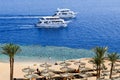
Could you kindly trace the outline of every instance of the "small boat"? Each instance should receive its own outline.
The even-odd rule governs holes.
[[[59,7],[54,15],[55,16],[59,16],[61,18],[75,18],[77,13],[76,14],[73,10],[72,12],[70,9],[63,8],[65,9],[59,9]]]
[[[41,28],[53,28],[66,27],[67,26],[67,22],[65,21],[63,20],[65,19],[62,19],[58,16],[48,16],[40,18],[39,22],[37,24],[38,27]]]

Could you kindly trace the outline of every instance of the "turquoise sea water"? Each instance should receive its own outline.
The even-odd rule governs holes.
[[[15,56],[15,60],[18,61],[34,61],[38,62],[45,61],[49,61],[50,58],[52,62],[56,61],[65,60],[71,59],[75,59],[89,57],[91,57],[95,54],[90,50],[80,49],[76,49],[64,47],[47,46],[38,46],[32,45],[34,46],[21,46],[22,52],[21,52]],[[8,57],[4,55],[0,55],[0,61],[5,61],[5,62],[9,61]]]
[[[0,0],[0,42],[1,44],[8,43],[15,43],[21,45],[22,49],[22,50],[21,54],[17,55],[16,58],[18,61],[25,60],[32,60],[34,61],[40,59],[48,59],[48,57],[50,57],[55,60],[61,60],[77,58],[86,57],[91,57],[93,54],[90,50],[96,46],[108,46],[109,48],[109,52],[120,52],[120,22],[120,1],[118,0],[66,0],[50,0],[52,1],[46,0],[47,1],[41,0],[30,0],[32,1],[27,0],[23,0],[17,1],[19,0],[13,0],[13,2],[10,2],[10,0],[5,0],[7,1]],[[45,16],[53,15],[55,12],[57,8],[68,8],[74,11],[78,12],[78,13],[75,19],[71,19],[69,24],[68,24],[67,28],[49,29],[42,29],[36,28],[35,24],[37,23],[40,17]],[[7,59],[7,57],[2,55],[0,55],[0,60],[4,61],[4,58]]]

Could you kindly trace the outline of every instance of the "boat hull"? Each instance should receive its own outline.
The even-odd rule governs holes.
[[[39,28],[56,28],[63,27],[67,27],[67,24],[37,24],[35,25]]]

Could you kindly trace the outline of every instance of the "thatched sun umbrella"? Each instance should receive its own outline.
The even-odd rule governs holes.
[[[72,76],[74,76],[72,74],[68,73],[62,73],[64,74],[60,74],[60,76],[66,78],[67,79]]]
[[[51,72],[54,70],[50,69],[44,69],[40,71],[42,72],[40,73],[44,73]]]
[[[22,71],[29,74],[33,74],[31,73],[35,71],[36,70],[29,67],[27,68],[23,68]]]
[[[40,74],[46,77],[50,77],[55,75],[55,73],[51,72],[44,72]]]
[[[80,68],[84,68],[86,64],[86,63],[79,61],[77,62],[74,63],[74,64],[79,66]]]
[[[64,72],[68,72],[76,70],[75,69],[67,67],[63,67],[59,69],[63,71]]]
[[[50,71],[51,72],[42,72],[41,75],[49,79],[56,74],[54,73]]]
[[[85,68],[86,63],[79,61],[73,63],[76,65],[78,65],[78,69],[77,72],[80,72],[81,69]]]
[[[53,66],[47,63],[43,63],[45,64],[41,64],[40,67],[45,67],[45,68]]]
[[[36,74],[27,74],[23,76],[26,78],[32,80],[33,78],[37,78],[40,77]]]
[[[67,62],[63,61],[65,62],[62,62],[58,65],[65,66],[70,66],[71,64]]]

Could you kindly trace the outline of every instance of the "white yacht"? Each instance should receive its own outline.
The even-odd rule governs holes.
[[[61,18],[75,18],[77,13],[74,12],[69,9],[63,8],[65,9],[59,9],[59,7],[54,15],[55,16],[59,16]]]
[[[38,27],[41,28],[52,28],[65,27],[67,26],[67,22],[60,18],[61,17],[55,16],[48,16],[40,18],[40,20],[37,24]]]

